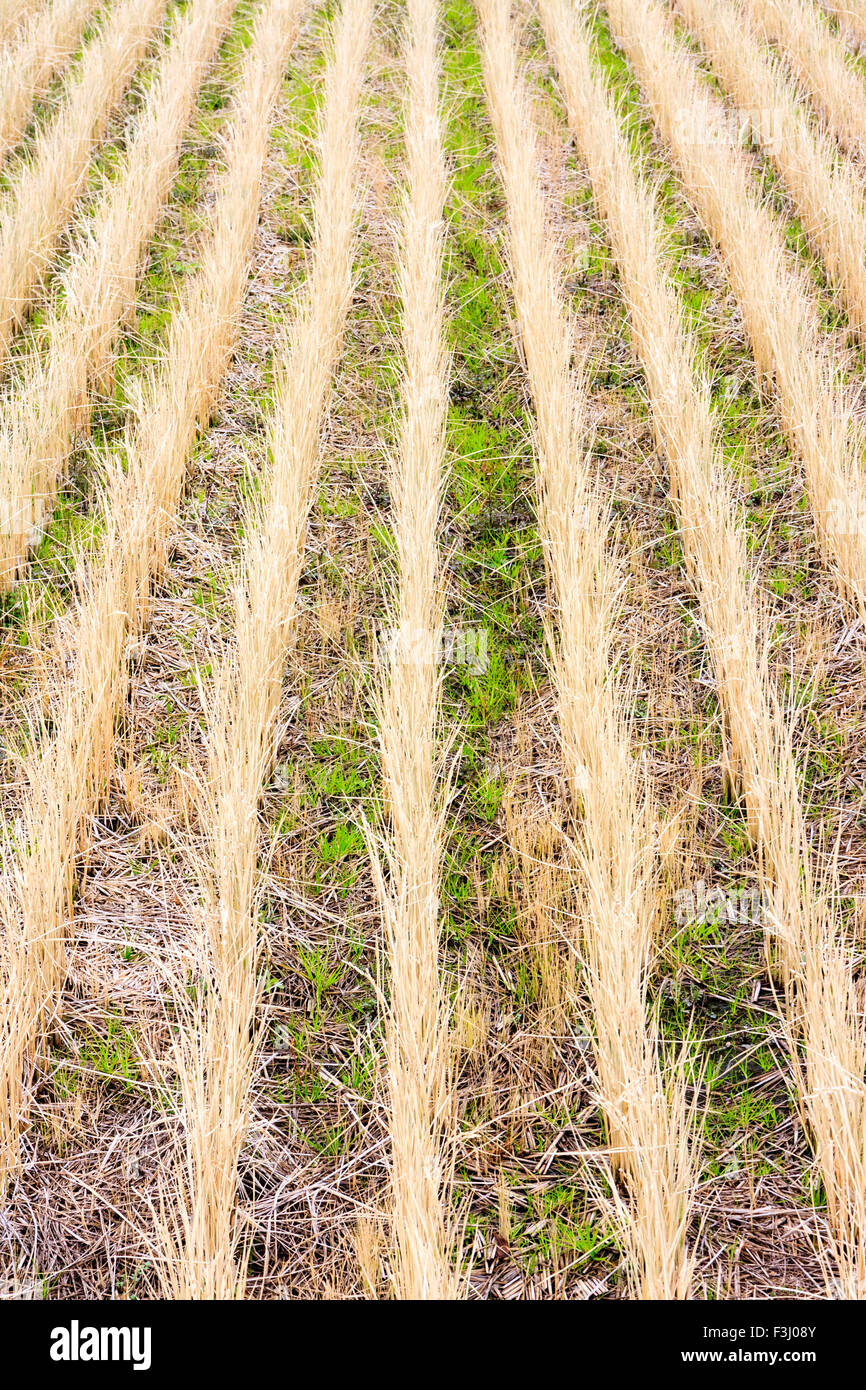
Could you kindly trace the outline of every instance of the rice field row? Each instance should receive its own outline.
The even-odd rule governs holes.
[[[866,1032],[862,993],[866,830],[862,802],[866,572],[863,465],[866,11],[805,0],[406,0],[187,0],[48,0],[0,7],[0,728],[3,822],[0,843],[0,1245],[4,1294],[13,1299],[856,1299],[866,1295]]]

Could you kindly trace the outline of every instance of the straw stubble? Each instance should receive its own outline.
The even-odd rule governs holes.
[[[574,332],[561,295],[554,243],[546,231],[532,115],[517,65],[507,0],[479,0],[485,79],[506,198],[511,276],[536,419],[535,458],[539,526],[555,608],[555,629],[549,633],[559,717],[561,749],[574,812],[573,829],[580,873],[581,930],[572,943],[585,968],[594,1033],[598,1089],[616,1167],[623,1178],[629,1199],[618,1202],[632,1290],[642,1298],[687,1298],[694,1264],[687,1240],[695,1180],[693,1152],[694,1117],[679,1064],[665,1074],[655,1028],[648,1015],[647,989],[657,909],[653,811],[645,781],[631,752],[631,732],[612,667],[617,578],[606,553],[607,519],[588,470],[587,384],[583,368],[571,366]]]
[[[225,147],[225,168],[199,258],[200,268],[169,325],[167,341],[158,363],[141,385],[139,406],[129,427],[125,455],[109,467],[104,504],[104,533],[100,557],[84,580],[70,647],[76,654],[75,667],[57,694],[51,729],[35,742],[26,764],[28,787],[21,810],[19,837],[5,856],[3,1003],[0,1031],[0,1160],[3,1180],[19,1165],[21,1132],[41,1044],[61,1006],[65,971],[65,940],[78,859],[86,850],[86,821],[105,796],[113,758],[116,715],[128,686],[127,647],[144,620],[152,579],[160,566],[183,489],[187,457],[198,430],[207,421],[232,350],[258,208],[259,188],[267,141],[269,115],[302,12],[303,0],[272,0],[259,17],[247,56]]]
[[[206,779],[199,788],[200,823],[210,853],[198,857],[208,955],[207,988],[199,1006],[182,1011],[184,1030],[177,1050],[187,1149],[179,1181],[180,1223],[169,1239],[164,1279],[169,1292],[176,1297],[223,1298],[242,1296],[245,1281],[238,1253],[240,1234],[235,1212],[239,1153],[247,1127],[255,1065],[258,1008],[260,1001],[258,914],[259,804],[278,741],[277,720],[285,666],[293,640],[298,585],[304,562],[305,535],[320,459],[320,435],[352,287],[352,255],[358,143],[356,122],[373,9],[372,0],[347,0],[333,32],[333,51],[325,75],[312,225],[314,234],[308,280],[278,353],[276,393],[267,436],[270,465],[244,522],[245,541],[235,598],[234,647],[214,654],[215,688],[206,701]],[[176,991],[182,1001],[184,980]]]

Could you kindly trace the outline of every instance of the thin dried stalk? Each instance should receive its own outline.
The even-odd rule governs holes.
[[[194,105],[196,92],[208,69],[234,7],[233,0],[198,0],[177,20],[171,45],[159,68],[125,158],[103,190],[82,242],[51,304],[42,336],[47,339],[47,350],[28,356],[0,422],[0,497],[7,514],[0,535],[0,588],[9,587],[39,538],[52,508],[64,466],[90,413],[89,389],[94,380],[105,386],[110,373],[116,339],[122,323],[134,307],[138,276],[146,251],[177,171],[182,139]]]
[[[447,1140],[452,1101],[447,1006],[440,977],[439,887],[444,796],[440,778],[440,677],[437,666],[442,627],[438,534],[443,476],[448,371],[443,338],[443,210],[446,182],[439,104],[438,12],[435,0],[408,0],[406,121],[406,181],[400,231],[399,287],[402,306],[402,419],[399,451],[389,470],[398,585],[390,603],[395,636],[378,700],[383,786],[390,819],[373,851],[373,868],[383,916],[390,975],[390,996],[385,1013],[390,1107],[395,1292],[398,1297],[411,1300],[453,1298],[459,1290],[452,1255],[453,1236],[447,1212],[450,1171]]]
[[[9,202],[0,213],[0,364],[7,355],[12,335],[25,319],[50,264],[59,237],[85,186],[94,145],[104,136],[112,111],[149,48],[165,11],[167,0],[122,0],[88,46],[55,122],[38,138],[31,161],[21,167]]]
[[[837,19],[844,32],[854,38],[858,44],[866,45],[866,0],[823,0],[824,8]]]
[[[32,0],[0,0],[0,44],[17,39],[17,29],[27,17],[32,7]]]
[[[52,732],[46,733],[27,760],[28,786],[15,843],[6,854],[5,923],[0,1036],[0,1175],[4,1180],[19,1165],[21,1129],[28,1115],[28,1092],[41,1042],[60,1008],[65,972],[65,940],[77,859],[86,849],[86,821],[104,797],[112,764],[116,715],[128,688],[127,647],[143,621],[153,576],[160,566],[183,489],[186,460],[198,429],[208,418],[232,350],[258,204],[269,113],[298,24],[303,0],[272,0],[258,21],[246,64],[226,147],[226,167],[211,219],[211,232],[200,252],[200,268],[172,321],[160,361],[144,382],[136,420],[127,433],[125,470],[118,459],[110,469],[105,500],[105,534],[101,560],[85,578],[71,646],[76,653],[76,666],[58,695]]]
[[[271,462],[259,499],[251,505],[244,529],[246,538],[235,604],[235,648],[222,654],[207,720],[207,783],[201,789],[201,822],[211,854],[199,862],[205,906],[205,928],[210,951],[206,1005],[192,1015],[180,1051],[187,1147],[182,1183],[183,1247],[170,1253],[168,1291],[177,1297],[226,1298],[243,1295],[245,1276],[237,1256],[240,1232],[235,1211],[239,1154],[247,1128],[256,1049],[256,1015],[260,998],[257,896],[260,798],[274,756],[283,672],[293,637],[297,589],[303,565],[306,527],[318,473],[320,432],[352,287],[353,198],[358,148],[356,125],[363,70],[372,21],[372,0],[347,0],[335,28],[333,50],[324,79],[324,103],[319,135],[319,177],[314,200],[312,264],[304,295],[278,355],[278,385],[267,437]]]
[[[540,530],[556,612],[556,632],[550,636],[563,758],[574,807],[583,806],[583,817],[574,827],[585,884],[585,922],[577,948],[584,960],[595,1035],[600,1098],[617,1164],[628,1188],[628,1205],[619,1202],[633,1290],[644,1298],[687,1298],[695,1263],[686,1242],[695,1182],[694,1161],[689,1142],[694,1121],[680,1067],[664,1077],[655,1030],[648,1021],[647,988],[656,913],[656,877],[652,808],[644,780],[631,753],[630,731],[612,666],[612,629],[616,611],[616,576],[605,552],[607,522],[588,470],[585,374],[571,366],[574,332],[560,290],[554,242],[546,232],[544,202],[538,178],[536,138],[525,86],[518,72],[507,0],[479,0],[485,79],[507,204],[511,272],[519,326],[536,413],[536,480]]]

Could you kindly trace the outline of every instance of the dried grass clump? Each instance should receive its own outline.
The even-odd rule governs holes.
[[[539,1065],[550,1071],[554,1062],[553,1038],[568,1036],[572,1027],[576,984],[574,954],[569,948],[568,935],[561,928],[562,915],[573,905],[572,881],[562,809],[545,805],[542,811],[514,786],[504,793],[501,811],[508,854],[500,862],[513,903],[518,933],[526,956],[535,999],[532,1040]]]
[[[581,929],[573,943],[585,967],[595,1045],[598,1088],[616,1166],[629,1198],[616,1204],[628,1256],[629,1279],[634,1292],[645,1298],[684,1298],[689,1295],[694,1261],[686,1240],[695,1186],[693,1109],[687,1099],[682,1066],[665,1075],[656,1032],[648,1014],[647,983],[651,963],[657,892],[652,807],[645,782],[631,751],[631,733],[612,666],[612,629],[616,611],[616,577],[605,551],[607,519],[592,484],[587,465],[586,382],[582,369],[571,367],[573,332],[560,292],[554,243],[546,231],[544,205],[536,168],[537,153],[531,109],[518,69],[507,0],[479,0],[485,79],[507,203],[510,265],[519,325],[536,413],[536,458],[539,525],[555,607],[555,628],[549,635],[559,714],[561,747],[573,808],[583,808],[573,827],[583,891]]]
[[[824,0],[824,6],[838,22],[843,35],[857,47],[866,46],[866,2],[860,0],[836,0]]]
[[[19,25],[27,18],[32,6],[32,0],[0,0],[0,44],[16,38]]]
[[[267,438],[270,463],[259,495],[249,508],[244,527],[245,543],[235,601],[235,646],[216,659],[216,688],[208,702],[206,728],[207,781],[199,788],[200,821],[210,853],[198,863],[205,905],[204,922],[209,953],[206,1004],[190,1012],[180,1053],[187,1136],[181,1246],[173,1260],[167,1282],[170,1293],[180,1297],[225,1298],[242,1295],[246,1278],[237,1257],[242,1238],[236,1212],[238,1158],[247,1127],[257,1039],[256,1018],[260,998],[258,918],[259,803],[279,738],[277,720],[285,663],[293,639],[297,589],[304,562],[305,533],[320,459],[320,433],[351,292],[354,197],[358,149],[356,123],[373,10],[372,0],[347,0],[333,35],[333,52],[326,71],[318,148],[319,177],[314,197],[312,262],[305,290],[278,354],[277,390]]]

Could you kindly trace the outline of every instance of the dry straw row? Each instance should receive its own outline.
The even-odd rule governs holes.
[[[448,1196],[453,1149],[449,1145],[451,1075],[447,1005],[441,980],[439,894],[445,797],[441,778],[440,675],[436,663],[442,619],[438,524],[442,497],[448,376],[443,334],[443,210],[446,182],[439,100],[438,12],[436,0],[408,0],[406,37],[405,182],[399,233],[399,290],[402,307],[402,415],[398,450],[388,469],[397,573],[389,618],[398,636],[383,676],[378,705],[383,787],[389,817],[373,846],[373,870],[382,909],[391,991],[385,1009],[392,1160],[394,1275],[397,1296],[411,1299],[450,1298],[457,1292]],[[419,632],[428,637],[421,652],[411,638]]]
[[[834,34],[820,9],[810,0],[746,0],[745,9],[766,39],[776,45],[805,89],[821,109],[844,147],[850,154],[861,155],[866,151],[866,116],[863,80],[854,68],[850,54],[838,35]]]
[[[0,493],[6,513],[0,536],[0,586],[8,587],[23,568],[29,549],[38,542],[52,510],[63,468],[90,416],[92,386],[108,386],[117,333],[134,308],[139,272],[177,171],[182,141],[197,93],[232,14],[234,0],[196,0],[176,19],[170,45],[157,70],[131,142],[112,178],[105,180],[94,211],[79,232],[79,242],[51,303],[40,336],[41,353],[32,350],[20,365],[0,423]]]
[[[115,7],[86,49],[55,120],[39,135],[30,157],[15,171],[11,192],[0,207],[0,363],[6,358],[14,331],[22,324],[49,269],[59,237],[86,185],[95,144],[104,137],[113,111],[154,39],[166,9],[167,0],[124,0]]]
[[[297,589],[304,563],[306,528],[319,467],[321,430],[351,292],[355,188],[358,155],[357,116],[373,11],[372,0],[347,0],[333,32],[333,50],[325,72],[318,144],[318,175],[313,206],[313,240],[306,282],[277,353],[277,385],[267,431],[267,458],[261,487],[245,516],[245,540],[235,592],[234,646],[214,653],[215,689],[208,695],[206,713],[206,775],[198,789],[199,816],[207,851],[196,856],[202,891],[208,987],[195,1006],[183,1009],[183,1034],[177,1054],[186,1133],[186,1157],[179,1183],[181,1218],[166,1267],[166,1287],[175,1297],[242,1297],[245,1281],[236,1206],[239,1155],[247,1128],[255,1070],[261,953],[258,925],[259,804],[280,737],[278,718],[285,669],[295,630]],[[178,981],[177,997],[183,1002],[185,981]]]
[[[554,242],[546,231],[544,202],[537,171],[537,143],[524,82],[518,71],[508,0],[479,0],[485,78],[507,204],[509,259],[518,320],[536,418],[535,450],[538,515],[556,621],[549,634],[563,761],[573,809],[580,905],[564,928],[582,965],[591,1008],[598,1090],[615,1167],[628,1195],[614,1206],[621,1220],[630,1286],[637,1297],[673,1299],[689,1296],[694,1262],[686,1241],[696,1176],[690,1142],[695,1123],[680,1065],[666,1074],[648,1009],[647,988],[658,911],[653,811],[645,781],[631,750],[631,732],[613,666],[613,630],[617,609],[617,575],[606,555],[607,519],[590,476],[586,374],[571,365],[575,330],[562,298]]]
[[[104,531],[101,552],[83,577],[71,644],[76,664],[56,697],[51,729],[35,740],[25,768],[28,784],[13,842],[4,846],[4,924],[0,1026],[0,1164],[4,1181],[18,1166],[31,1089],[44,1042],[62,1008],[67,933],[79,856],[86,852],[88,821],[105,797],[113,760],[116,716],[128,686],[127,650],[145,619],[151,583],[162,562],[183,489],[187,459],[198,430],[206,424],[231,354],[256,220],[270,114],[303,7],[303,0],[271,0],[259,17],[247,55],[225,147],[225,163],[207,233],[199,252],[199,269],[172,318],[160,360],[142,383],[123,455],[108,465],[103,509]]]
[[[0,52],[0,164],[20,140],[26,128],[35,102],[46,93],[52,79],[73,55],[81,40],[85,27],[97,8],[98,0],[57,0],[56,4],[41,10],[31,17],[13,45]]]

